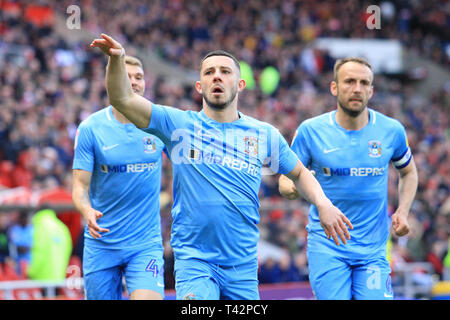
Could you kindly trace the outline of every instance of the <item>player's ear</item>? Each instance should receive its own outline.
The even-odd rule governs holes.
[[[337,87],[337,83],[336,81],[332,81],[330,84],[330,91],[333,96],[337,96],[338,93],[337,90],[338,92]]]
[[[369,99],[372,98],[373,92],[374,92],[374,88],[372,84],[371,86],[369,95]]]
[[[195,87],[196,91],[200,94],[202,94],[202,90],[201,86],[200,81],[196,81],[195,83]]]
[[[246,87],[246,83],[244,79],[240,79],[238,83],[238,89],[239,91],[243,91],[245,88]]]

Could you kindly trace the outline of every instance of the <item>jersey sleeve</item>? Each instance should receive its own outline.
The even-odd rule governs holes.
[[[285,139],[277,129],[273,128],[272,131],[271,138],[272,144],[271,149],[270,166],[273,171],[278,173],[285,174],[291,172],[294,168],[298,161],[298,158],[294,152],[290,149],[288,144]]]
[[[396,169],[401,169],[405,167],[411,162],[412,156],[411,150],[409,146],[407,137],[406,132],[403,126],[399,123],[395,128],[394,151],[391,160]]]
[[[309,149],[308,138],[306,126],[302,124],[298,128],[296,132],[292,141],[291,146],[292,151],[296,154],[305,167],[306,167],[310,166],[311,162],[311,157]]]
[[[91,172],[93,172],[94,168],[95,161],[94,142],[92,133],[88,126],[84,123],[81,123],[77,130],[74,146],[74,157],[72,169],[79,169]]]
[[[154,104],[152,104],[151,120],[148,127],[143,130],[156,136],[162,140],[166,146],[170,145],[171,137],[173,132],[178,128],[183,128],[183,124],[185,117],[185,111],[181,110],[171,107]]]

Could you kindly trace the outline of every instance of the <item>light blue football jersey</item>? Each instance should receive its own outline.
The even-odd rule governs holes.
[[[299,126],[291,146],[292,150],[296,153],[303,164],[316,172],[316,177],[328,198],[341,210],[352,223],[354,230],[350,230],[351,239],[345,247],[354,253],[354,257],[362,256],[375,250],[385,248],[389,233],[389,219],[387,211],[388,177],[388,170],[390,161],[398,170],[408,165],[412,157],[408,144],[405,130],[400,122],[373,110],[369,109],[369,122],[362,130],[352,131],[346,130],[337,124],[335,117],[336,110],[318,116],[305,121]],[[325,235],[319,220],[317,208],[311,204],[307,232]]]
[[[91,115],[79,125],[75,146],[73,169],[79,169],[92,172],[92,176],[89,193],[91,202],[93,208],[103,213],[102,217],[97,220],[99,226],[111,230],[102,234],[102,238],[94,239],[89,233],[86,227],[84,236],[89,245],[114,249],[137,247],[155,242],[161,242],[160,209],[160,200],[162,156],[164,145],[162,141],[156,137],[138,129],[134,124],[123,124],[116,120],[112,112],[113,107],[109,106]]]
[[[209,118],[202,112],[186,111],[153,104],[150,125],[145,131],[156,135],[165,143],[172,163],[173,175],[174,204],[172,210],[173,221],[171,239],[171,244],[176,258],[181,259],[195,258],[221,265],[232,265],[241,264],[257,257],[257,244],[259,237],[258,223],[260,219],[258,194],[263,170],[284,173],[291,172],[299,160],[277,129],[270,125],[239,113],[240,119],[230,123],[220,123]]]

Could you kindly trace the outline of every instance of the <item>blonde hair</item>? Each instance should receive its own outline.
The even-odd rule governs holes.
[[[348,62],[354,62],[367,66],[373,73],[370,63],[366,60],[362,58],[358,57],[346,57],[348,58],[339,59],[335,62],[334,69],[333,68],[334,76],[334,81],[337,82],[337,73],[341,66]]]
[[[142,67],[140,68],[144,69],[143,66],[142,62],[137,58],[133,56],[126,55],[125,58],[125,63],[127,64]]]

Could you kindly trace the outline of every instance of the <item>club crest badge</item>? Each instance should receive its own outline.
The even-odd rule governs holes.
[[[155,138],[151,137],[145,137],[144,139],[143,137],[144,152],[147,153],[154,153],[156,150],[156,143]]]
[[[255,137],[248,136],[244,138],[245,152],[246,153],[252,156],[257,156],[258,154],[258,139],[259,138]]]
[[[381,150],[382,150],[381,146],[381,142],[373,140],[368,142],[369,154],[370,157],[377,158],[381,156]]]

